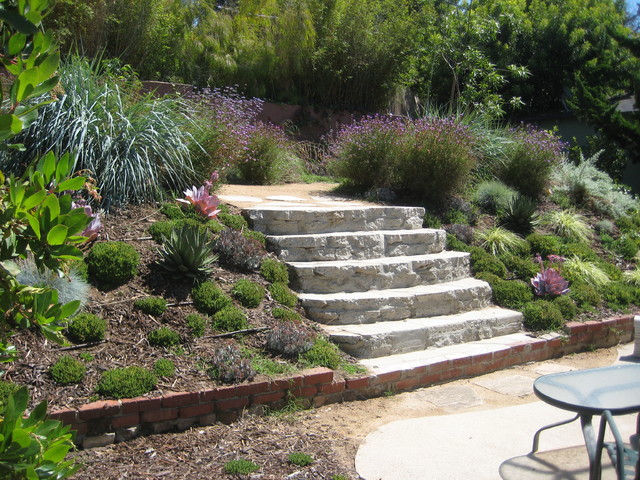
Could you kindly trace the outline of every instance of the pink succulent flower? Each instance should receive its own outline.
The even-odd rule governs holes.
[[[218,208],[219,200],[216,195],[210,195],[206,184],[200,188],[192,187],[184,191],[186,199],[176,199],[179,202],[193,205],[196,210],[201,214],[210,219],[215,217],[220,211]]]
[[[80,200],[77,202],[72,202],[72,208],[83,208],[85,214],[92,219],[90,223],[86,226],[81,235],[82,236],[88,237],[86,241],[89,242],[97,238],[98,234],[103,226],[100,219],[98,212],[93,213],[91,206],[87,205],[84,200]]]

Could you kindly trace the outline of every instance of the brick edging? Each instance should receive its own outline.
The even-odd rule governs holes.
[[[285,378],[212,388],[196,392],[171,393],[155,398],[139,397],[131,399],[98,401],[72,409],[52,411],[50,417],[64,422],[77,432],[76,444],[88,447],[127,440],[143,433],[159,433],[175,429],[184,430],[195,425],[210,425],[216,422],[232,423],[245,411],[261,414],[267,409],[280,409],[293,397],[309,407],[380,396],[389,391],[399,392],[462,378],[483,374],[520,364],[554,358],[595,347],[602,348],[632,341],[634,337],[633,314],[600,321],[568,322],[562,333],[552,333],[509,345],[497,351],[441,361],[430,365],[404,370],[344,379],[325,368],[313,368]]]

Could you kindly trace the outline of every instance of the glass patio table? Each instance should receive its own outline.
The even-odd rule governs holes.
[[[537,452],[540,433],[549,428],[569,423],[580,418],[584,438],[589,458],[590,472],[589,480],[600,480],[601,470],[596,462],[596,438],[592,424],[592,415],[601,415],[604,410],[609,410],[613,416],[640,412],[640,364],[625,364],[599,368],[564,372],[544,375],[535,380],[533,387],[535,394],[546,403],[568,411],[576,412],[576,416],[569,420],[546,426],[538,430],[534,437],[532,453]]]

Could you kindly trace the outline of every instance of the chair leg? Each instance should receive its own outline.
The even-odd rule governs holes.
[[[534,436],[531,454],[538,452],[540,434],[545,430],[570,423],[578,419],[580,415],[578,413],[575,417],[568,420],[566,420],[545,426],[541,428],[536,432]],[[639,419],[640,422],[640,416]]]

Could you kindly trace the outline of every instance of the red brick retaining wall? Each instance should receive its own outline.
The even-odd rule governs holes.
[[[209,425],[215,422],[232,423],[244,412],[262,414],[266,408],[280,409],[293,397],[308,406],[318,407],[327,404],[380,396],[389,391],[399,392],[462,378],[480,375],[523,363],[545,360],[597,347],[602,348],[632,341],[634,337],[633,315],[610,319],[583,323],[573,322],[567,324],[563,333],[548,334],[502,348],[496,351],[440,361],[429,365],[411,369],[344,379],[327,368],[314,368],[286,378],[213,388],[197,392],[173,393],[154,398],[141,397],[130,399],[100,401],[84,405],[76,409],[53,411],[50,416],[72,426],[77,432],[76,442],[84,447],[126,440],[137,435],[150,432],[157,433],[175,429],[183,430],[195,425]]]

